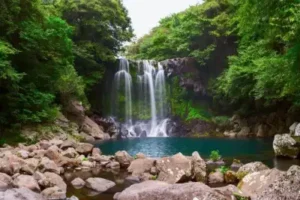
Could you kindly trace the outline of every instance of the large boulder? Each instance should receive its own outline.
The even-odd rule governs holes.
[[[10,189],[3,192],[0,192],[0,199],[3,200],[47,200],[43,196],[34,192],[27,188],[17,188],[13,189]]]
[[[146,159],[139,159],[133,160],[127,170],[128,170],[128,172],[132,173],[133,176],[138,176],[144,173],[146,173],[150,172],[150,171],[156,161],[153,159],[144,158]]]
[[[118,161],[120,164],[122,168],[126,168],[129,167],[129,166],[133,160],[134,160],[132,156],[131,156],[125,151],[119,151],[115,153],[115,157],[116,161]]]
[[[4,191],[12,187],[12,178],[6,174],[2,173],[0,173],[0,191]]]
[[[276,156],[281,156],[293,158],[297,158],[300,152],[300,147],[297,146],[297,144],[296,140],[292,138],[289,134],[285,134],[281,135],[278,134],[277,136],[276,134],[273,143],[273,148]]]
[[[100,193],[104,192],[108,190],[116,185],[114,182],[101,178],[88,178],[86,181],[86,187],[91,189],[95,191]]]
[[[66,192],[67,188],[67,186],[63,179],[58,175],[54,173],[49,172],[45,172],[44,175],[50,183],[50,185],[56,186],[63,191]]]
[[[267,185],[268,185],[264,190],[258,193],[254,200],[263,200],[267,199],[276,200],[284,200],[282,199],[291,200],[299,200],[300,198],[300,166],[295,165],[290,167],[288,171],[282,175],[272,175],[277,177],[274,182],[270,181],[269,181]]]
[[[251,173],[260,171],[269,169],[270,168],[266,166],[266,165],[261,162],[253,162],[246,164],[239,168],[238,172],[236,173],[239,174],[249,174]]]
[[[191,178],[192,174],[192,161],[180,153],[177,154],[171,157],[165,157],[158,160],[157,161],[157,168],[159,172],[158,179],[160,181],[164,181],[171,184],[176,183],[183,181],[189,180]]]
[[[22,166],[26,164],[25,160],[22,159],[17,156],[12,154],[11,152],[7,152],[4,156],[4,158],[2,159],[0,159],[0,172],[1,172],[5,173],[9,175],[13,175],[20,172]]]
[[[17,176],[13,182],[14,186],[15,186],[19,188],[25,187],[31,190],[36,192],[40,192],[40,188],[37,181],[35,180],[33,176],[25,175],[20,175],[18,176]]]
[[[283,175],[284,173],[276,169],[270,169],[261,171],[251,173],[245,176],[240,182],[238,186],[241,191],[248,196],[255,198],[257,194],[261,193],[263,191],[278,178],[278,177]]]
[[[191,183],[193,182],[182,184],[169,184],[164,182],[156,181],[146,181],[141,183],[133,185],[123,191],[119,194],[115,195],[114,199],[117,200],[197,200],[226,200],[231,199],[230,196],[227,196],[219,192],[215,191],[206,185],[202,183]]]
[[[109,135],[103,132],[103,131],[99,126],[98,124],[93,121],[93,120],[86,116],[81,126],[82,131],[96,139],[102,140],[107,139],[108,139]]]
[[[205,161],[201,158],[198,152],[194,152],[192,155],[192,175],[194,180],[198,182],[205,182],[206,180],[206,165]]]
[[[41,194],[47,199],[50,200],[62,200],[66,199],[66,191],[65,191],[60,188],[56,186],[48,188],[44,189]]]
[[[93,145],[88,143],[79,143],[76,148],[76,151],[80,154],[82,154],[87,155],[91,153],[93,148]]]
[[[61,168],[53,161],[46,157],[43,157],[40,162],[39,165],[39,169],[43,172],[53,172],[57,174],[60,174],[61,170]]]

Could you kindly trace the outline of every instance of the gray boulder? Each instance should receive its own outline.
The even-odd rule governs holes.
[[[219,171],[215,171],[217,172],[213,172],[209,174],[208,179],[209,185],[218,185],[224,183],[224,174]]]
[[[6,174],[2,173],[0,173],[0,191],[4,191],[12,187],[12,178]]]
[[[16,189],[11,189],[7,190],[4,192],[0,192],[0,199],[3,200],[47,200],[43,196],[34,192],[27,188],[14,188]]]
[[[273,148],[276,156],[281,156],[293,158],[297,158],[300,152],[300,149],[297,145],[296,147],[297,143],[296,140],[292,138],[289,134],[285,134],[281,135],[278,134],[277,136],[276,134],[273,143]]]
[[[106,191],[115,186],[116,184],[113,182],[112,181],[101,178],[88,178],[86,181],[86,187],[91,189],[97,192],[101,193]]]
[[[87,155],[91,153],[93,148],[93,145],[88,143],[79,143],[76,148],[76,151],[80,154],[82,154]]]
[[[133,176],[137,176],[144,173],[149,172],[153,166],[155,161],[154,159],[135,159],[137,160],[133,160],[127,170],[128,170],[128,172],[132,173]]]
[[[85,181],[80,178],[75,178],[71,183],[74,187],[79,189],[80,188],[84,187],[85,185]]]
[[[180,153],[176,154],[171,157],[165,157],[157,160],[157,168],[159,172],[158,179],[156,180],[162,181],[173,184],[178,182],[185,181],[190,179],[192,175],[192,161]]]
[[[253,199],[256,200],[263,200],[267,199],[276,200],[281,200],[285,199],[290,200],[299,200],[300,198],[300,192],[299,194],[300,188],[300,166],[295,165],[290,167],[288,171],[282,175],[277,175],[275,181],[271,182],[269,182],[268,186]]]
[[[66,191],[65,191],[60,188],[56,186],[48,188],[44,189],[41,194],[47,199],[50,200],[62,200],[66,199]]]
[[[120,164],[122,168],[126,168],[129,167],[130,163],[134,160],[133,157],[129,155],[126,151],[119,151],[115,153],[115,157],[116,161],[118,161]]]
[[[20,188],[24,187],[36,192],[40,192],[40,188],[37,181],[35,180],[33,176],[25,175],[20,175],[18,176],[17,176],[13,182],[14,186]]]
[[[206,180],[206,165],[205,161],[201,158],[198,152],[194,152],[192,155],[192,173],[193,179],[194,179],[198,182],[205,182]]]
[[[123,191],[114,197],[115,200],[197,200],[226,200],[230,199],[230,197],[215,191],[206,185],[202,183],[191,183],[193,182],[182,184],[169,184],[164,182],[156,181],[146,181],[141,183],[133,185]]]
[[[243,173],[245,174],[249,174],[255,172],[261,171],[269,169],[270,168],[266,166],[266,165],[261,162],[254,162],[246,164],[239,168],[238,172],[236,173],[239,174]]]
[[[67,186],[63,179],[58,175],[54,173],[49,172],[45,172],[44,175],[50,183],[50,185],[56,186],[63,191],[66,192],[67,188]]]

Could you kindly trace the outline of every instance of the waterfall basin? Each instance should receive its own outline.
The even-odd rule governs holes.
[[[245,139],[237,138],[233,139],[227,138],[171,138],[155,137],[153,138],[132,138],[117,140],[110,140],[96,143],[95,146],[99,147],[104,155],[113,155],[120,150],[125,150],[133,156],[140,152],[145,154],[146,156],[156,158],[167,156],[171,156],[179,152],[185,155],[190,156],[194,151],[198,151],[202,158],[209,159],[210,152],[218,149],[227,166],[230,166],[234,158],[242,161],[241,162],[245,164],[250,162],[261,161],[271,168],[275,167],[281,170],[286,170],[293,165],[300,165],[300,160],[294,159],[275,158],[272,145],[272,138],[259,139],[257,138],[249,138]],[[90,177],[99,177],[114,181],[118,185],[102,194],[95,194],[91,191],[85,188],[78,190],[74,189],[71,185],[68,188],[68,196],[75,195],[81,200],[112,200],[115,193],[120,192],[128,186],[124,180],[129,175],[126,170],[116,174],[103,171],[80,171],[75,173],[71,173],[64,179],[69,179],[68,183],[76,177],[80,177],[83,179]]]

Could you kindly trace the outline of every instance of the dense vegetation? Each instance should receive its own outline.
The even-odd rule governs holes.
[[[219,76],[211,85],[211,94],[222,109],[238,110],[245,114],[284,104],[293,109],[299,107],[300,103],[299,63],[300,55],[300,2],[296,0],[285,1],[271,0],[262,1],[256,0],[205,0],[203,4],[193,6],[183,12],[173,15],[161,20],[159,26],[154,28],[150,33],[137,41],[127,48],[128,57],[139,59],[148,58],[160,60],[177,57],[191,57],[197,59],[200,71],[206,68],[210,68],[218,71],[215,75]],[[177,95],[173,101],[178,101],[178,106],[182,104]],[[224,73],[218,74],[220,67]]]
[[[116,53],[120,50],[122,42],[127,41],[132,37],[132,30],[130,26],[130,20],[127,15],[127,11],[120,0],[74,0],[66,1],[18,0],[0,0],[0,117],[0,128],[47,121],[54,119],[61,108],[62,104],[73,98],[77,98],[88,104],[86,94],[96,81],[100,80],[107,64],[115,61]]]

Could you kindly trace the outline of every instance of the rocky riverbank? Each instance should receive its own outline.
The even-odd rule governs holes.
[[[57,138],[50,140],[43,140],[33,145],[27,146],[20,144],[16,147],[7,146],[0,149],[0,199],[9,200],[41,200],[68,199],[77,200],[75,196],[67,198],[68,187],[81,188],[86,188],[97,194],[112,190],[118,183],[95,175],[85,178],[73,177],[69,186],[66,182],[65,178],[68,173],[84,171],[110,171],[116,174],[126,171],[126,180],[128,188],[115,194],[114,200],[152,200],[163,199],[176,200],[229,199],[267,199],[280,200],[285,199],[298,200],[300,187],[300,166],[293,166],[286,172],[275,169],[270,169],[261,162],[252,162],[244,165],[235,160],[229,169],[225,168],[223,160],[204,160],[196,151],[190,156],[185,156],[180,153],[169,157],[159,158],[148,158],[141,153],[131,156],[125,151],[116,152],[115,155],[102,155],[101,150],[88,143],[81,143],[67,139],[63,140]]]

